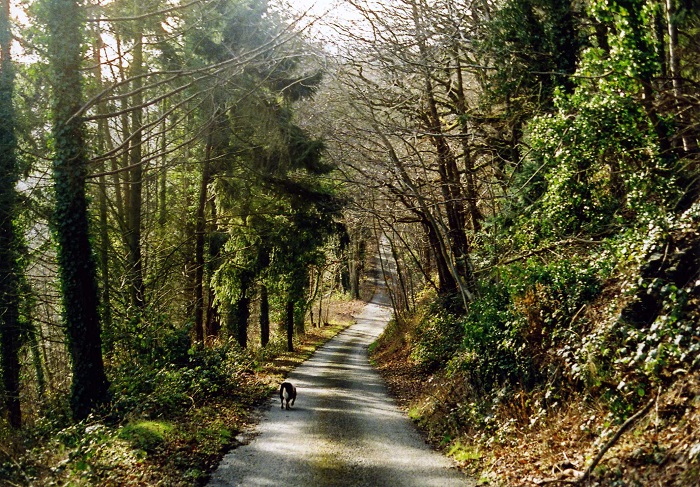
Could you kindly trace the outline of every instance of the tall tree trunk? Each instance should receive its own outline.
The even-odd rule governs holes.
[[[193,319],[196,315],[197,292],[196,252],[196,246],[197,242],[196,233],[196,219],[185,210],[179,217],[184,223],[179,229],[180,231],[179,240],[184,242],[183,251],[183,265],[182,270],[184,278],[184,293],[186,306],[185,313],[188,319]],[[190,209],[194,204],[192,195],[195,193],[190,189],[193,185],[189,178],[183,178],[181,192],[184,196],[185,200],[184,209]],[[187,153],[184,160],[188,160]]]
[[[393,239],[389,238],[385,232],[385,236],[389,242],[391,251],[391,255],[394,261],[396,268],[396,278],[398,282],[398,288],[396,291],[396,303],[395,310],[399,313],[401,309],[407,313],[410,313],[408,293],[404,275],[400,261],[397,247]]]
[[[360,299],[360,281],[362,272],[364,268],[364,262],[366,250],[366,240],[361,236],[359,235],[355,238],[351,239],[351,243],[348,247],[348,267],[350,290],[351,299]]]
[[[128,200],[128,186],[124,184],[124,172],[119,164],[119,158],[115,155],[109,159],[112,173],[112,181],[115,203],[115,215],[125,246],[127,245],[125,235],[127,231],[126,220],[125,200]],[[128,97],[122,93],[121,102],[121,109],[123,113],[120,117],[121,135],[122,139],[127,139],[129,131],[128,108]],[[120,81],[124,82],[127,77],[126,70],[124,66],[124,57],[121,50],[122,42],[119,35],[117,35],[115,44],[117,49],[118,69]],[[105,141],[110,152],[114,151],[114,145],[111,137],[107,137]],[[122,167],[127,166],[128,157],[128,153],[124,153]],[[122,88],[123,92],[128,92],[128,84],[125,83]]]
[[[140,316],[145,305],[144,298],[144,290],[141,239],[143,168],[142,161],[143,127],[143,106],[144,97],[142,89],[143,83],[141,76],[143,72],[143,27],[139,20],[130,67],[130,75],[133,79],[131,87],[134,94],[132,99],[131,128],[133,132],[130,142],[129,161],[130,168],[128,172],[129,178],[129,198],[126,218],[127,228],[126,236],[127,246],[127,262],[130,285],[130,294],[131,304]]]
[[[235,326],[236,326],[235,335],[238,343],[243,349],[247,348],[248,322],[250,315],[250,299],[248,294],[247,284],[244,289],[241,290],[241,295],[237,300],[235,304],[236,321]]]
[[[38,335],[37,326],[42,326],[39,324],[31,323],[27,331],[27,340],[31,355],[32,363],[36,376],[38,394],[40,398],[44,398],[46,390],[46,379],[44,371],[44,363],[39,342],[37,336]]]
[[[270,333],[269,301],[268,289],[266,285],[262,284],[260,287],[260,307],[259,311],[260,315],[259,318],[261,342],[261,346],[264,347],[269,343]]]
[[[441,224],[431,212],[433,204],[425,199],[418,190],[400,159],[393,148],[391,143],[383,132],[375,126],[376,133],[381,137],[388,152],[399,173],[402,183],[415,195],[418,205],[414,204],[405,199],[399,192],[395,193],[400,199],[404,199],[404,206],[412,211],[419,219],[425,230],[435,257],[439,276],[439,292],[443,295],[451,293],[457,293],[461,295],[465,310],[470,299],[469,291],[462,285],[458,270],[452,261],[449,245],[445,243],[440,231]]]
[[[436,150],[438,169],[441,189],[448,226],[447,236],[454,259],[454,266],[457,272],[457,284],[461,293],[470,300],[475,292],[476,286],[470,259],[469,246],[465,231],[465,211],[459,171],[454,153],[443,133],[437,101],[435,96],[422,26],[417,4],[413,4],[413,14],[418,44],[424,67],[424,95],[427,106],[427,111],[423,116],[431,142]]]
[[[429,243],[432,255],[434,259],[438,274],[438,286],[440,294],[445,295],[457,292],[457,284],[451,272],[445,256],[443,246],[440,241],[439,231],[432,222],[428,218],[423,217],[421,222]]]
[[[294,328],[295,302],[290,299],[286,302],[285,313],[285,323],[287,334],[287,350],[292,353],[294,350],[293,340]]]
[[[260,330],[261,346],[264,347],[268,344],[270,335],[270,320],[269,297],[268,288],[264,282],[260,284],[260,301],[259,318]],[[262,272],[270,266],[270,250],[264,245],[259,251],[259,273]]]
[[[209,159],[209,151],[208,149],[202,167],[202,171],[199,197],[195,220],[195,247],[194,270],[194,297],[195,301],[194,306],[194,313],[195,341],[202,344],[204,340],[204,274],[205,266],[204,257],[205,253],[206,227],[206,205],[208,197],[208,189],[211,178],[211,163]]]
[[[455,62],[455,71],[457,83],[456,92],[455,96],[456,100],[457,110],[460,117],[461,138],[464,164],[464,175],[465,181],[466,199],[473,231],[477,234],[481,229],[481,223],[483,220],[483,215],[478,207],[478,199],[475,170],[469,140],[469,117],[467,117],[468,109],[464,84],[462,64],[460,60],[460,48],[458,44],[453,47]],[[457,177],[459,181],[459,173]]]
[[[106,402],[109,385],[105,374],[102,355],[95,266],[89,236],[86,194],[87,158],[83,135],[83,125],[80,117],[75,116],[82,104],[82,81],[81,76],[83,13],[76,0],[47,0],[48,54],[52,88],[54,154],[53,171],[56,207],[53,220],[58,247],[58,260],[68,344],[72,360],[71,410],[76,421],[86,418],[94,408]]]
[[[167,201],[167,145],[167,138],[166,134],[167,120],[165,116],[163,116],[161,131],[161,145],[160,150],[162,155],[161,158],[161,166],[158,181],[156,185],[157,189],[158,207],[158,224],[162,227],[164,227],[167,221],[167,217],[168,213],[166,205]],[[162,112],[165,114],[167,110],[167,103],[165,99],[163,102]]]
[[[100,174],[98,180],[99,228],[99,263],[101,286],[101,298],[102,320],[104,343],[106,352],[110,353],[113,349],[113,339],[111,297],[110,293],[109,238],[107,183],[105,172],[105,162],[100,162],[98,168]],[[106,118],[100,118],[97,123],[97,152],[100,156],[106,152],[108,143],[106,139],[110,138],[109,129]],[[98,89],[102,89],[101,60],[102,39],[99,34],[99,23],[97,29],[97,40],[93,48],[95,67],[95,76]],[[97,115],[105,115],[106,107],[102,102],[97,105]]]
[[[10,426],[14,428],[21,428],[20,387],[20,364],[19,357],[20,341],[19,318],[20,295],[19,238],[15,225],[16,212],[18,208],[16,188],[19,172],[16,155],[15,119],[13,102],[14,82],[14,68],[10,54],[12,38],[9,17],[10,13],[9,0],[2,0],[0,12],[0,357],[3,376],[4,402],[3,406]]]
[[[216,339],[220,334],[221,326],[221,316],[218,307],[214,305],[215,299],[215,290],[210,285],[208,288],[208,294],[206,314],[206,339],[209,343],[212,339]]]
[[[205,316],[219,319],[218,312],[215,316],[209,312],[205,312],[205,306],[213,306],[213,300],[204,301],[206,284],[205,279],[206,264],[205,259],[205,249],[207,237],[212,232],[207,227],[206,209],[209,198],[209,186],[216,171],[213,162],[221,152],[226,143],[226,139],[223,133],[227,122],[224,110],[217,106],[212,111],[212,116],[208,128],[205,156],[202,166],[202,174],[199,197],[195,220],[195,282],[195,339],[199,342],[203,341],[205,333]],[[218,254],[218,250],[210,247],[210,261],[214,260],[213,256]],[[211,212],[215,218],[215,206]]]
[[[677,23],[677,15],[676,0],[666,0],[666,20],[668,32],[668,62],[679,119],[681,123],[681,136],[683,151],[686,155],[692,153],[697,152],[697,142],[692,134],[687,133],[688,118],[684,113],[684,90],[683,79],[681,69],[681,58],[679,46],[679,35]]]

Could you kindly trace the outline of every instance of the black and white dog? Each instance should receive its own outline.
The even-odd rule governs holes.
[[[286,410],[290,409],[290,400],[293,407],[296,397],[296,387],[291,383],[286,381],[281,384],[279,393],[281,402],[281,408],[284,409],[285,407],[285,401],[286,403]]]

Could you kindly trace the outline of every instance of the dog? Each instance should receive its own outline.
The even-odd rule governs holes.
[[[296,388],[292,383],[286,381],[281,384],[279,393],[281,402],[281,408],[284,409],[285,407],[285,401],[286,403],[286,409],[289,410],[290,408],[290,400],[293,407],[296,397],[297,393]]]

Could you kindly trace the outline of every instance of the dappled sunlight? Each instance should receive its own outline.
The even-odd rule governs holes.
[[[467,484],[467,479],[451,468],[451,462],[428,449],[408,419],[396,406],[387,394],[385,384],[368,363],[367,350],[386,325],[391,315],[390,309],[372,302],[359,314],[357,323],[317,350],[309,360],[290,374],[287,379],[296,385],[298,394],[295,405],[289,410],[281,409],[278,395],[270,399],[269,408],[258,428],[256,439],[228,454],[212,477],[211,486],[237,485],[256,486],[279,485],[392,485],[443,486]],[[383,295],[381,289],[375,295],[375,299]]]

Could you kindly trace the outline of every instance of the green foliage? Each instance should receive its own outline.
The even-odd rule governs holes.
[[[570,329],[571,319],[583,305],[594,299],[600,292],[602,271],[583,262],[563,260],[544,265],[534,261],[504,269],[500,281],[490,283],[481,290],[480,298],[471,304],[467,314],[460,322],[463,332],[463,338],[459,349],[450,362],[451,371],[460,371],[468,377],[473,387],[487,392],[500,385],[532,388],[547,374],[554,358],[547,352],[565,333],[575,333]]]
[[[522,326],[517,319],[506,286],[493,284],[480,292],[480,298],[471,304],[467,315],[461,324],[464,330],[464,337],[459,350],[450,363],[450,369],[454,371],[465,371],[474,387],[481,390],[487,390],[511,378],[517,382],[521,379],[527,383],[531,381],[532,369],[531,362],[526,354],[517,354],[522,345],[518,339],[518,331]]]
[[[436,306],[427,313],[416,329],[415,345],[410,356],[428,371],[443,367],[459,348],[464,332],[463,326],[458,317],[447,312]]]
[[[172,433],[173,429],[173,425],[165,421],[142,420],[129,423],[119,430],[119,437],[128,441],[134,448],[148,452],[152,452],[164,443],[167,435]]]
[[[129,357],[130,362],[134,360],[138,363],[149,364],[154,367],[159,367],[171,364],[184,365],[188,360],[188,353],[190,346],[191,323],[180,327],[168,320],[166,316],[154,316],[151,310],[147,308],[142,316],[134,317],[125,324],[115,324],[113,329],[105,331],[111,341],[116,342],[115,354]]]
[[[483,455],[478,445],[476,446],[462,443],[458,440],[450,444],[447,454],[458,462],[464,463],[481,459]]]
[[[700,263],[700,238],[696,232],[700,221],[700,206],[696,204],[678,217],[658,218],[645,226],[618,239],[616,249],[619,269],[629,269],[620,285],[620,298],[625,305],[609,315],[608,320],[591,333],[584,336],[576,347],[567,348],[562,353],[568,368],[567,373],[593,387],[607,383],[615,386],[615,393],[610,395],[612,399],[628,404],[630,394],[642,396],[648,393],[653,384],[670,379],[674,371],[695,367],[700,361],[700,337],[694,320],[697,316],[695,309],[698,297],[697,270]]]
[[[614,77],[626,78],[633,83],[639,80],[650,80],[651,76],[659,71],[658,53],[654,47],[655,43],[654,37],[653,18],[654,8],[651,3],[645,0],[592,0],[590,4],[590,12],[597,21],[604,23],[610,27],[610,32],[607,39],[609,46],[609,60],[614,70]]]
[[[667,136],[668,122],[660,119],[641,95],[645,89],[645,81],[658,71],[655,51],[651,47],[649,13],[643,8],[644,2],[626,1],[622,2],[593,2],[591,15],[609,27],[607,36],[608,48],[592,47],[583,50],[572,91],[555,90],[553,113],[536,116],[528,123],[525,133],[525,142],[529,150],[523,164],[513,175],[515,191],[506,215],[515,232],[513,239],[517,246],[531,248],[543,242],[583,234],[595,235],[609,234],[636,221],[643,220],[673,205],[681,193],[669,154],[661,152],[662,138]]]
[[[670,205],[678,194],[674,179],[668,177],[666,164],[658,155],[658,140],[646,112],[638,102],[625,94],[579,90],[574,97],[561,98],[557,104],[559,110],[556,114],[535,118],[528,128],[528,141],[532,148],[523,172],[516,178],[527,182],[521,205],[531,205],[532,212],[519,216],[524,233],[532,232],[534,238],[549,240],[579,233],[595,234],[628,224],[631,217],[642,217],[655,212],[659,205]]]
[[[97,482],[107,469],[110,462],[110,456],[115,454],[127,456],[132,461],[137,461],[138,457],[132,453],[124,451],[117,453],[112,445],[118,440],[118,434],[116,430],[89,418],[88,420],[71,425],[57,432],[54,439],[55,445],[66,453],[66,458],[56,469],[68,478],[76,478],[89,482]]]
[[[232,339],[212,348],[196,346],[187,351],[187,359],[183,362],[179,356],[176,362],[166,363],[162,361],[154,363],[147,362],[135,365],[134,363],[124,364],[113,371],[115,376],[113,387],[115,391],[114,412],[120,416],[135,414],[153,418],[165,415],[173,416],[184,413],[189,407],[202,404],[212,397],[224,394],[235,395],[238,387],[240,374],[254,368],[254,358],[240,349]]]
[[[539,105],[549,106],[554,88],[570,84],[567,74],[574,73],[578,50],[584,41],[575,20],[576,14],[569,3],[556,0],[509,0],[493,12],[492,18],[487,25],[488,34],[479,44],[493,59],[494,73],[485,96],[510,100],[517,100],[516,104],[535,111]]]

